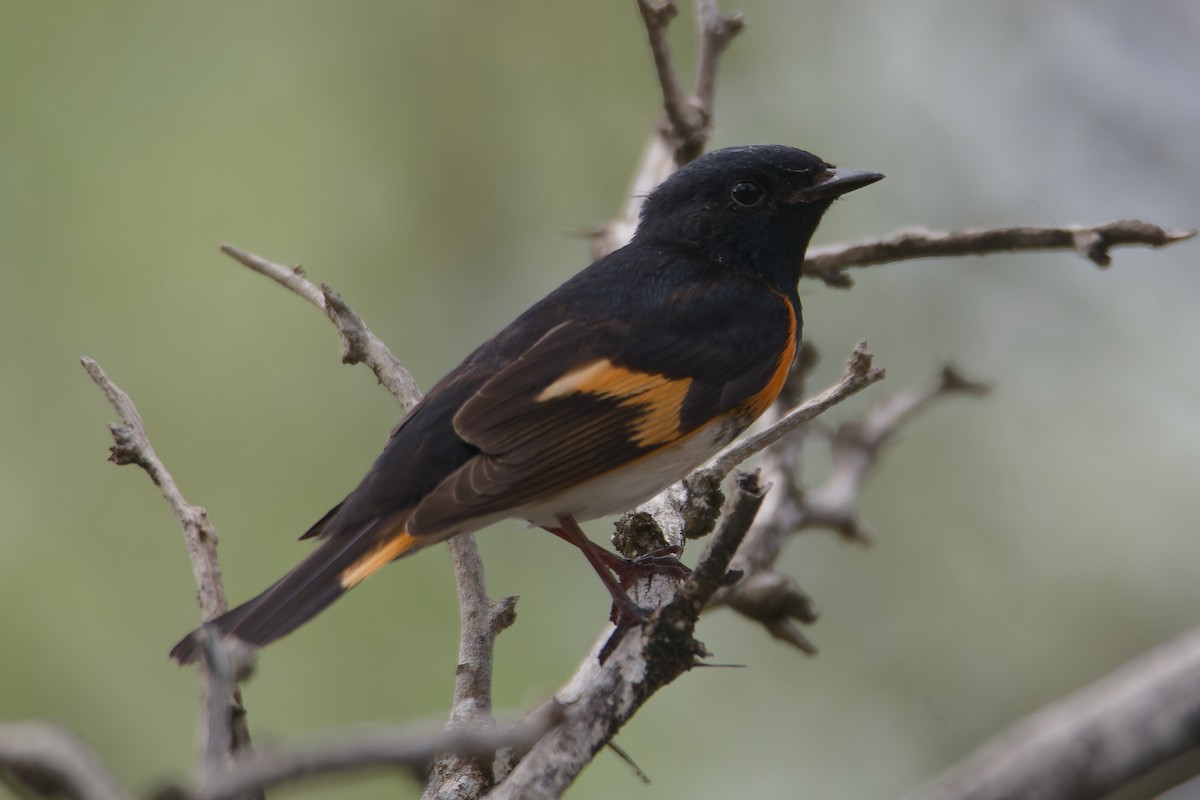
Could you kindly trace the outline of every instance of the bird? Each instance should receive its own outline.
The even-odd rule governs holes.
[[[683,477],[729,443],[767,409],[783,386],[801,339],[802,315],[797,286],[809,241],[834,199],[884,178],[876,172],[835,167],[811,153],[788,146],[763,144],[715,149],[677,170],[644,198],[636,230],[628,244],[598,259],[523,313],[442,378],[392,431],[382,452],[357,487],[301,536],[319,543],[297,566],[257,596],[185,636],[169,653],[181,665],[198,659],[200,631],[205,627],[259,648],[290,633],[387,564],[436,543],[511,518],[544,528],[580,548],[614,598],[614,618],[628,622],[646,617],[613,575],[622,559],[588,540],[579,523],[630,510]]]

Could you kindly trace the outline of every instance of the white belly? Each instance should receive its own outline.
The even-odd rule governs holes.
[[[527,519],[535,526],[558,527],[558,517],[571,515],[579,522],[628,511],[648,500],[710,458],[736,436],[737,429],[731,425],[716,425],[697,431],[671,446],[573,487],[545,501],[509,512],[504,516]]]

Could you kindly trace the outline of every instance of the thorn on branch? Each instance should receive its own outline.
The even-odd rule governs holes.
[[[607,744],[608,748],[623,761],[626,765],[630,767],[636,777],[645,785],[650,785],[651,781],[648,775],[644,772],[627,751],[626,751],[613,740],[610,740]]]
[[[992,390],[989,384],[965,378],[955,365],[949,362],[943,366],[940,376],[940,385],[937,393],[959,393],[977,397],[987,396]]]

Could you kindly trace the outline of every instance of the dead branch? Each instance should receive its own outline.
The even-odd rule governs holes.
[[[129,395],[111,380],[96,361],[85,356],[81,360],[86,371],[104,392],[114,410],[121,419],[121,424],[109,423],[114,442],[108,459],[118,465],[135,464],[143,468],[161,492],[180,524],[192,567],[203,620],[208,621],[225,612],[228,607],[223,589],[221,571],[216,552],[218,535],[205,510],[186,501],[170,473],[159,458],[150,442],[141,416]],[[203,714],[205,723],[201,736],[201,751],[204,762],[210,765],[251,747],[251,742],[241,695],[236,686],[222,681],[218,673],[208,668],[202,680],[203,706],[207,709],[222,707],[223,711]]]
[[[500,632],[514,624],[516,617],[516,597],[507,597],[493,604],[484,591],[483,564],[473,538],[460,545],[465,537],[455,537],[448,542],[454,565],[460,605],[460,643],[455,688],[448,729],[486,730],[495,726],[491,705],[494,643]],[[433,765],[422,796],[425,800],[479,797],[486,793],[495,782],[494,752],[488,753],[485,761],[476,755],[447,752],[439,755]]]
[[[119,465],[136,464],[145,470],[173,511],[182,529],[192,567],[203,619],[211,620],[228,610],[222,583],[221,571],[216,552],[218,535],[205,510],[186,501],[170,473],[158,457],[149,440],[140,414],[128,394],[111,381],[97,362],[86,356],[81,359],[84,368],[105,394],[114,410],[122,420],[121,424],[109,423],[115,445],[110,449],[109,461]]]
[[[332,289],[324,284],[319,288],[308,280],[299,266],[291,268],[267,260],[226,243],[220,247],[223,252],[250,269],[273,280],[309,302],[324,313],[340,332],[343,347],[342,362],[348,364],[362,363],[367,365],[407,413],[423,396],[411,374],[364,322]]]
[[[1200,678],[1200,629],[1196,629],[1143,655],[1091,685],[1041,709],[1002,732],[932,783],[905,796],[905,800],[1001,800],[1008,797],[1029,800],[1059,800],[1065,798],[1101,798],[1152,768],[1200,746],[1200,694],[1195,691]]]
[[[927,228],[903,229],[877,240],[809,248],[802,274],[838,288],[849,288],[854,281],[843,272],[852,267],[874,266],[921,258],[960,256],[1035,250],[1074,250],[1100,267],[1111,266],[1111,247],[1141,245],[1158,248],[1195,237],[1197,230],[1166,229],[1141,220],[1119,220],[1094,226],[1032,227],[1004,227],[978,230],[940,231]]]
[[[232,638],[224,639],[212,631],[201,629],[199,642],[205,690],[203,699],[205,740],[202,755],[202,775],[209,776],[218,774],[226,769],[230,761],[230,755],[243,749],[235,740],[235,732],[245,727],[244,714],[238,683],[248,677],[254,666],[254,655],[248,647]]]

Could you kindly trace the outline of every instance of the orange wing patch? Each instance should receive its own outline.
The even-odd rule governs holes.
[[[678,438],[681,408],[692,383],[691,378],[671,379],[661,375],[634,371],[614,365],[607,359],[600,359],[566,374],[546,387],[536,398],[539,403],[580,393],[609,398],[617,398],[620,405],[638,407],[642,414],[636,423],[635,442],[642,447],[668,443]]]
[[[796,346],[796,332],[797,322],[794,308],[787,298],[782,298],[788,313],[788,335],[786,344],[779,361],[766,386],[760,391],[748,399],[744,405],[753,420],[765,412],[781,391],[789,373],[795,356]]]
[[[409,550],[418,542],[419,538],[403,531],[390,539],[378,545],[341,572],[339,580],[343,589],[348,590]]]

